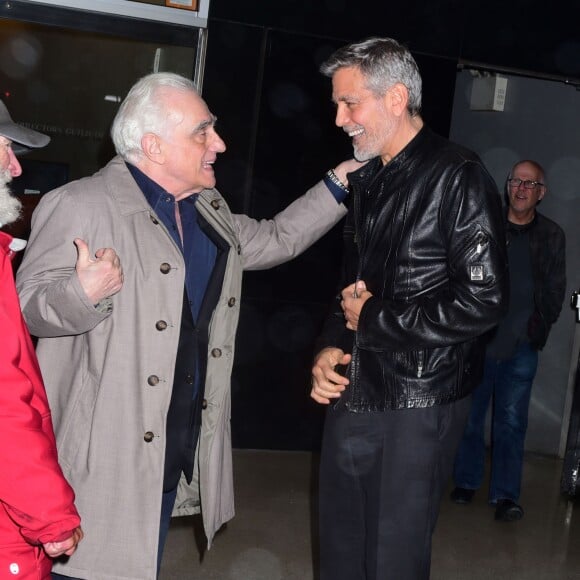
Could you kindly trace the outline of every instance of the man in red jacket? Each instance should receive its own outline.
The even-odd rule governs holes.
[[[22,249],[23,243],[0,231],[0,439],[0,463],[2,472],[0,476],[0,578],[14,578],[18,580],[43,580],[49,578],[52,565],[51,558],[72,554],[83,535],[80,526],[80,519],[74,504],[74,493],[64,477],[58,463],[56,447],[49,408],[33,346],[22,316],[14,284],[11,259],[17,249]],[[16,124],[12,120],[4,104],[0,100],[0,228],[16,220],[20,213],[20,201],[10,194],[8,184],[12,178],[21,175],[22,169],[12,149],[13,143],[27,147],[44,147],[49,141],[49,137]]]

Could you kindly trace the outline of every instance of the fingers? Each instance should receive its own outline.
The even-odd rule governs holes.
[[[64,555],[70,556],[71,555],[75,552],[79,542],[83,539],[84,535],[84,534],[81,528],[79,526],[73,533],[73,537],[74,545],[72,545],[69,549],[64,552]]]
[[[74,243],[77,249],[78,258],[77,259],[77,263],[86,264],[91,262],[90,254],[88,246],[86,242],[80,238],[75,238]]]
[[[89,248],[86,242],[80,238],[75,238],[74,243],[77,248],[78,258],[77,264],[78,262],[84,266],[95,263],[95,262],[100,260],[106,262],[110,262],[113,266],[118,267],[120,266],[120,259],[114,249],[110,248],[100,248],[95,253],[96,260],[91,258]]]
[[[367,289],[364,280],[358,280],[357,282],[350,285],[343,289],[341,293],[342,300],[340,304],[343,311],[346,322],[346,327],[350,330],[357,331],[360,314],[365,303],[372,295]]]
[[[356,284],[354,283],[346,287],[341,291],[341,295],[344,302],[345,298],[354,297],[356,288]]]
[[[363,303],[356,292],[358,288],[354,283],[343,290],[342,294],[341,307],[342,308],[346,323],[346,327],[350,330],[356,331],[358,327],[358,323],[360,312]]]
[[[343,183],[348,184],[347,174],[356,170],[363,166],[366,162],[359,162],[354,159],[350,159],[342,162],[335,167],[334,171],[337,176]]]
[[[349,383],[348,378],[337,372],[337,365],[345,365],[349,363],[351,359],[351,355],[345,354],[340,349],[332,348],[321,351],[315,361],[312,371],[312,382],[311,397],[317,402],[321,404],[329,404],[331,400],[339,397]]]
[[[43,544],[43,548],[47,555],[52,558],[57,558],[63,555],[71,556],[75,551],[78,544],[84,536],[82,529],[79,527],[73,531],[70,537],[60,542],[50,542]]]
[[[366,292],[366,285],[364,281],[360,280],[356,282],[355,287],[355,292],[356,296],[361,296],[363,292]]]
[[[77,237],[74,241],[78,251],[78,258],[75,268],[81,285],[88,299],[94,304],[119,292],[123,285],[124,277],[120,259],[113,248],[100,248],[94,253],[95,259],[90,258],[90,251],[86,242]]]
[[[320,404],[328,405],[334,399],[339,398],[344,388],[343,386],[339,391],[335,384],[335,388],[327,388],[326,383],[319,383],[314,381],[312,386],[311,393],[311,398]]]
[[[91,259],[89,247],[86,242],[80,238],[76,238],[74,242],[78,252],[78,259],[84,263],[94,263],[96,260]],[[115,265],[120,265],[120,259],[113,248],[100,248],[95,253],[95,257],[97,260],[108,261]]]
[[[120,260],[118,256],[115,251],[111,248],[99,248],[95,253],[95,257],[98,259],[111,262],[114,264],[119,264]]]

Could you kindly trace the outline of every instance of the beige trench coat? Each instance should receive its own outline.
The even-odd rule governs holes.
[[[37,350],[51,405],[62,469],[75,490],[86,538],[66,565],[57,564],[54,571],[91,580],[155,580],[167,418],[179,335],[184,281],[184,262],[180,252],[138,188],[121,158],[116,158],[94,176],[67,185],[45,195],[34,213],[31,238],[16,281],[24,314],[32,333],[40,338]],[[232,214],[217,190],[202,191],[196,208],[231,246],[221,295],[211,321],[205,399],[194,480],[190,486],[181,481],[174,515],[186,515],[201,511],[209,544],[219,527],[234,516],[230,421],[230,380],[239,310],[242,270],[268,268],[296,256],[337,222],[346,212],[321,182],[272,220],[256,220]],[[120,292],[95,308],[87,301],[74,270],[76,251],[73,238],[84,238],[92,253],[103,247],[115,248],[124,268],[124,286]],[[159,383],[147,380],[155,374]]]

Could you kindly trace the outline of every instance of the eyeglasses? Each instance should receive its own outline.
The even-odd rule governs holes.
[[[507,181],[510,187],[519,188],[523,183],[524,189],[533,189],[537,186],[544,186],[544,183],[536,181],[530,180],[524,180],[517,178],[509,178]]]

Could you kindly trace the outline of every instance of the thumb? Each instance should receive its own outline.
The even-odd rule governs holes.
[[[360,280],[356,282],[356,290],[357,294],[359,294],[365,291],[366,291],[366,285],[364,281]]]
[[[83,263],[85,264],[92,261],[90,257],[90,254],[88,246],[85,241],[79,238],[74,239],[74,243],[77,249],[78,255],[77,263]]]

